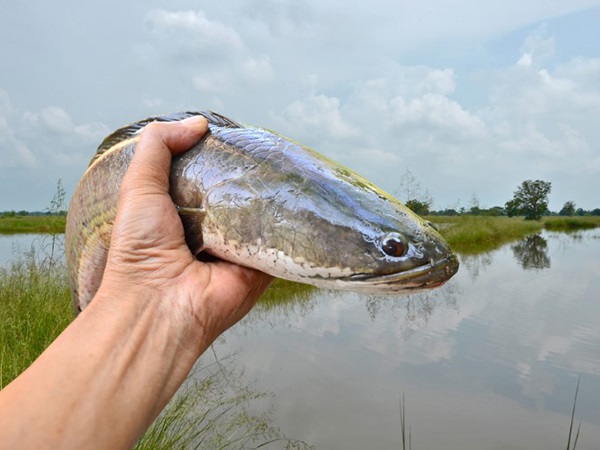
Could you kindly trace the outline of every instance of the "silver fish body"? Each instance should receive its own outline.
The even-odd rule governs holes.
[[[187,152],[173,159],[170,178],[170,193],[183,221],[188,245],[194,254],[205,252],[222,259],[260,270],[277,277],[325,288],[379,294],[431,288],[441,285],[458,271],[458,260],[446,242],[430,225],[392,197],[347,168],[273,132],[239,124],[215,113],[200,112],[150,118],[116,131],[103,142],[75,191],[68,211],[66,237],[66,257],[75,310],[79,311],[89,304],[101,281],[114,220],[120,183],[134,153],[140,130],[152,120],[173,121],[200,113],[209,120],[209,133]]]

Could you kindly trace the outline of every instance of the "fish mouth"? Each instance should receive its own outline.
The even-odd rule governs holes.
[[[376,290],[382,292],[395,292],[407,290],[419,290],[435,288],[442,285],[458,272],[459,265],[458,258],[453,254],[449,254],[445,259],[435,261],[431,260],[424,264],[405,271],[382,275],[374,274],[358,274],[347,277],[340,281],[358,291],[361,290],[361,285],[368,291]]]

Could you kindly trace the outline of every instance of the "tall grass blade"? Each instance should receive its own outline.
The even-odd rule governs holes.
[[[570,423],[568,439],[567,446],[567,450],[575,450],[578,440],[580,434],[581,422],[580,420],[573,443],[573,447],[571,447],[571,440],[573,431],[574,419],[576,408],[578,393],[580,385],[581,377],[579,377],[576,388],[574,401],[573,406]]]
[[[411,427],[408,428],[408,437],[407,439],[406,426],[405,399],[405,395],[403,394],[399,407],[400,409],[400,423],[401,427],[402,449],[405,450],[409,450],[412,448],[412,444]]]

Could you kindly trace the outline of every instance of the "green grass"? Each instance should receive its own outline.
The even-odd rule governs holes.
[[[0,234],[35,233],[64,233],[65,229],[66,219],[66,215],[41,215],[37,216],[31,215],[20,215],[10,216],[2,215],[0,218]]]
[[[474,254],[492,250],[502,245],[529,235],[537,233],[543,229],[543,222],[527,221],[521,218],[474,216],[444,217],[434,216],[429,218],[432,222],[440,224],[440,232],[455,251],[465,254]]]
[[[565,232],[600,227],[600,217],[592,216],[586,217],[547,217],[543,219],[544,228],[550,231],[563,231]]]
[[[249,408],[253,402],[269,398],[271,394],[254,390],[243,382],[242,374],[231,367],[234,365],[226,359],[204,367],[188,377],[184,385],[150,428],[136,445],[135,450],[168,449],[218,449],[283,448],[293,450],[306,450],[314,448],[303,442],[286,438],[279,430],[270,425],[271,412],[267,411],[257,415],[250,412]]]
[[[525,237],[529,235],[538,233],[544,229],[551,231],[568,231],[600,227],[600,217],[546,217],[539,221],[528,221],[521,218],[478,216],[463,215],[454,217],[438,216],[431,216],[427,218],[439,226],[440,232],[455,251],[465,254],[474,254],[493,250],[505,244]]]
[[[0,388],[4,387],[32,363],[69,323],[73,317],[69,291],[64,264],[48,258],[41,261],[36,259],[35,255],[30,253],[18,258],[7,267],[0,267]]]

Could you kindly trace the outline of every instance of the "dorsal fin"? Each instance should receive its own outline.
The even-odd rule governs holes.
[[[143,120],[130,124],[115,131],[106,137],[99,146],[96,153],[90,163],[91,164],[104,153],[117,144],[133,137],[137,134],[147,125],[152,122],[170,122],[179,121],[192,116],[201,115],[207,119],[210,125],[226,128],[240,128],[242,125],[220,114],[210,111],[203,111],[197,112],[187,111],[185,112],[178,112],[165,115],[153,116]]]

